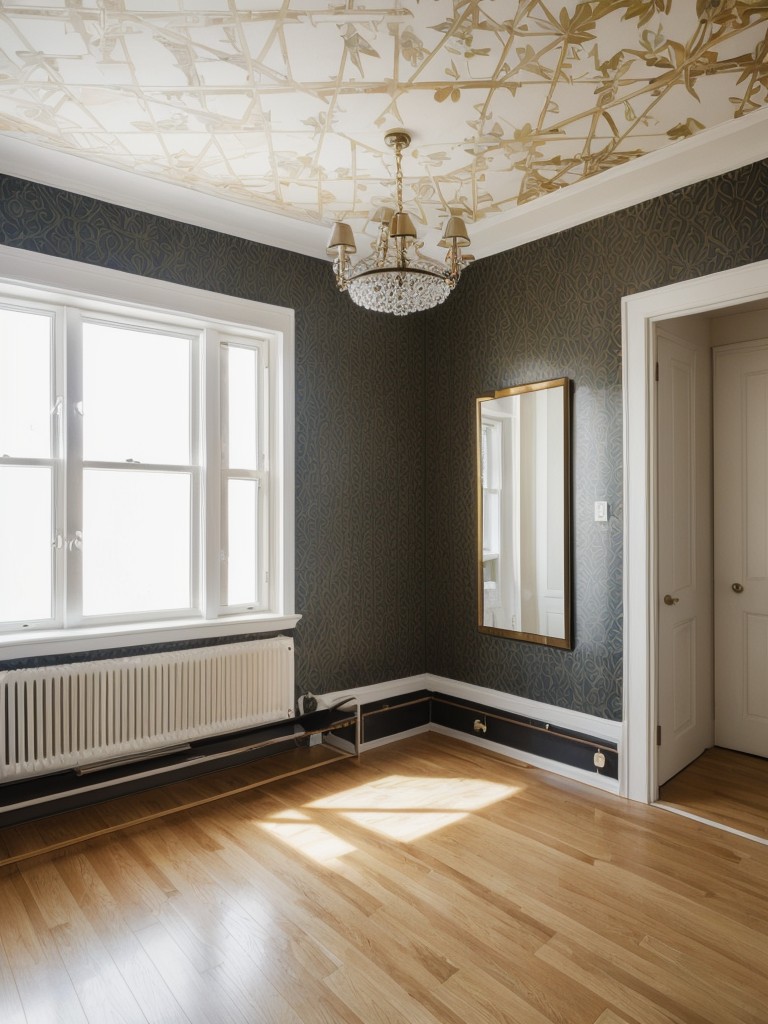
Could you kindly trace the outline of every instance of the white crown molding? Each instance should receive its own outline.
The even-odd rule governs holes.
[[[328,259],[325,251],[329,230],[327,225],[315,224],[168,182],[161,181],[75,155],[56,151],[21,138],[5,135],[0,137],[0,173],[32,181],[110,203],[313,257]]]
[[[722,124],[524,205],[470,226],[473,253],[478,259],[490,256],[737,168],[768,157],[768,107]],[[328,261],[326,246],[329,227],[140,175],[46,147],[8,134],[0,137],[0,172],[137,210]]]
[[[481,223],[470,226],[473,253],[478,258],[501,252],[643,202],[699,181],[708,179],[768,157],[768,107],[720,125],[609,170],[518,207],[500,218],[495,218],[485,226]]]

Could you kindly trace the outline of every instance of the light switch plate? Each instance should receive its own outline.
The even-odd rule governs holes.
[[[596,501],[594,504],[594,518],[595,522],[608,522],[608,503],[605,501]]]

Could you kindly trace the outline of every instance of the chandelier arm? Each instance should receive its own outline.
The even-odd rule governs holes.
[[[448,275],[450,286],[452,289],[457,282],[461,271],[461,261],[458,246],[454,240],[451,245],[446,255],[446,261],[448,265]]]
[[[385,264],[387,257],[389,245],[389,222],[382,221],[380,224],[378,237],[376,245],[376,251],[378,262],[381,266]]]
[[[397,249],[397,263],[399,268],[404,269],[406,268],[408,262],[407,257],[407,244],[408,240],[404,237],[399,237],[396,239]]]
[[[350,278],[351,266],[351,259],[347,252],[341,252],[341,247],[339,247],[339,254],[334,261],[333,266],[336,282],[339,291],[343,292],[347,290]]]

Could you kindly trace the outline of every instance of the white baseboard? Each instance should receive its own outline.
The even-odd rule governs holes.
[[[429,681],[432,677],[424,674],[363,686],[348,689],[326,694],[315,695],[320,708],[328,708],[348,698],[353,698],[359,703],[369,703],[408,693],[431,688]]]
[[[539,722],[617,744],[619,751],[619,781],[484,739],[433,723],[361,744],[362,752],[415,735],[430,731],[454,737],[498,754],[611,793],[620,794],[622,766],[622,724],[598,717],[432,674],[423,674],[316,696],[320,707],[329,707],[346,698],[353,698],[361,704],[379,701],[424,689],[483,705],[493,709],[533,719]]]

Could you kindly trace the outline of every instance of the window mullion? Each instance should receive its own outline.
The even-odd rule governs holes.
[[[68,391],[67,386],[67,323],[66,310],[60,307],[56,313],[53,328],[53,390],[52,413],[53,497],[53,533],[52,542],[54,569],[53,580],[53,615],[55,623],[59,626],[65,625],[66,591],[66,554],[64,541],[67,527],[66,519],[67,481],[66,475],[68,434],[66,412]]]
[[[192,339],[189,350],[190,368],[189,380],[190,436],[190,454],[192,482],[190,497],[191,534],[190,538],[191,594],[192,605],[205,617],[207,607],[206,584],[207,575],[205,526],[206,522],[206,509],[203,504],[205,483],[204,470],[206,453],[205,446],[204,373],[205,332],[201,331]]]
[[[223,355],[218,332],[207,328],[203,333],[203,366],[204,384],[201,395],[202,435],[204,442],[202,481],[205,497],[203,533],[205,557],[204,566],[203,595],[204,599],[203,614],[205,618],[214,619],[218,616],[223,603],[222,590],[222,493],[220,432],[222,428],[223,413],[221,408],[222,396],[221,376]]]
[[[219,432],[218,454],[219,458],[219,553],[219,610],[225,610],[229,603],[228,582],[229,539],[228,495],[229,467],[229,366],[228,355],[229,347],[226,342],[218,341],[218,352]]]
[[[270,414],[272,409],[270,398],[270,368],[268,343],[264,341],[260,350],[261,379],[258,394],[260,417],[261,468],[262,474],[259,490],[259,513],[261,526],[260,539],[260,550],[261,562],[260,567],[261,607],[272,607],[276,605],[276,582],[278,578],[277,554],[276,546],[271,543],[273,523],[271,476],[274,470],[269,457],[272,447]]]
[[[82,582],[83,578],[82,549],[78,544],[78,536],[82,538],[83,522],[83,339],[82,318],[78,310],[69,307],[66,312],[66,399],[63,405],[64,425],[66,443],[65,492],[64,541],[62,555],[64,565],[65,625],[78,625],[82,620]]]

